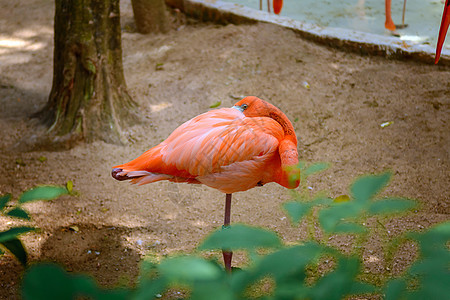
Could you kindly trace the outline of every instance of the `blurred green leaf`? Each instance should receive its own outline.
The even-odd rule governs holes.
[[[340,257],[338,260],[338,264],[337,268],[333,271],[327,274],[317,281],[311,292],[312,299],[337,300],[343,299],[345,295],[348,295],[352,290],[355,277],[358,273],[360,264],[358,259],[354,257],[347,258],[345,257]]]
[[[221,101],[218,101],[213,104],[208,107],[212,108],[215,108],[221,105]]]
[[[420,242],[420,249],[423,257],[428,258],[432,258],[438,256],[443,253],[449,254],[448,250],[447,245],[450,239],[450,222],[446,222],[442,223],[430,228],[427,232],[411,235]]]
[[[130,296],[130,291],[125,289],[118,289],[112,290],[102,289],[98,287],[93,279],[84,275],[75,275],[67,273],[63,268],[55,264],[35,264],[28,269],[24,276],[22,286],[22,295],[23,299],[41,300],[56,299],[78,299],[84,295],[90,299],[103,300],[128,299]]]
[[[349,293],[354,295],[359,294],[364,294],[376,292],[378,288],[370,284],[362,282],[355,281],[352,285]]]
[[[30,220],[30,218],[27,212],[21,208],[19,207],[15,207],[7,212],[6,215],[13,217],[29,220]]]
[[[367,231],[367,230],[364,226],[354,223],[347,222],[343,222],[335,225],[333,232],[338,233],[362,233]]]
[[[371,214],[376,214],[395,213],[402,212],[410,209],[416,206],[416,202],[412,200],[405,199],[399,198],[393,199],[385,199],[376,201],[371,203],[368,209],[368,213]]]
[[[273,232],[259,228],[241,224],[234,224],[231,226],[215,231],[208,236],[198,248],[201,250],[224,249],[229,250],[242,249],[271,248],[280,246],[281,242],[278,236]]]
[[[387,172],[377,175],[369,175],[363,176],[356,180],[351,187],[351,193],[356,202],[360,202],[364,203],[368,202],[371,198],[381,191],[387,184],[391,177],[391,172]]]
[[[305,270],[306,266],[318,257],[322,252],[323,246],[313,242],[310,242],[303,245],[299,245],[290,247],[286,247],[265,256],[249,269],[234,273],[233,274],[231,285],[233,290],[238,293],[243,292],[248,286],[257,282],[257,281],[265,276],[271,276],[276,282],[277,288],[286,288],[285,284],[292,288],[292,284],[298,287],[302,285],[306,276]]]
[[[353,219],[358,217],[363,211],[364,206],[354,201],[339,203],[334,203],[328,208],[322,209],[319,213],[319,221],[322,227],[325,231],[329,233],[334,232],[337,225],[341,223],[345,219]]]
[[[141,280],[139,286],[138,286],[136,291],[131,294],[133,295],[131,299],[136,300],[141,300],[156,299],[155,295],[163,293],[163,292],[166,287],[168,283],[166,279],[165,278],[161,278],[149,279],[148,278],[144,280]]]
[[[283,204],[284,209],[286,210],[293,224],[297,224],[304,216],[310,212],[312,205],[309,203],[304,203],[296,201],[292,201],[294,202],[288,202]]]
[[[160,274],[166,278],[170,281],[175,282],[190,282],[198,280],[210,280],[219,278],[223,272],[217,266],[203,259],[198,257],[181,256],[167,259],[161,262],[158,268]]]
[[[19,199],[19,203],[25,203],[30,201],[41,200],[51,200],[65,194],[68,194],[68,190],[64,187],[58,186],[38,186],[23,193]]]
[[[11,194],[7,193],[9,194],[4,195],[0,197],[0,210],[3,210],[8,202],[9,202],[11,198]]]
[[[395,279],[388,282],[384,290],[385,298],[385,300],[395,300],[402,299],[401,295],[402,296],[406,290],[406,283],[404,279]]]
[[[267,255],[261,260],[259,262],[255,270],[259,275],[264,275],[269,274],[274,277],[276,281],[280,281],[283,278],[292,274],[297,274],[301,271],[303,271],[308,264],[319,256],[323,252],[323,247],[318,244],[313,242],[310,242],[303,245],[288,247]]]
[[[307,177],[311,175],[325,170],[329,168],[330,166],[330,164],[325,162],[317,162],[319,163],[315,163],[307,167],[305,171],[304,172],[304,176]]]
[[[0,243],[11,240],[15,238],[19,235],[27,232],[35,230],[35,228],[31,227],[15,227],[8,230],[1,232],[0,233]]]
[[[222,280],[209,281],[203,282],[196,282],[193,287],[193,290],[189,299],[202,300],[232,300],[236,299],[233,294],[229,286],[226,281],[222,279]]]
[[[22,265],[26,266],[27,262],[27,254],[24,248],[22,243],[19,239],[15,238],[12,238],[6,241],[2,241],[0,244],[1,244],[13,254],[19,261]]]

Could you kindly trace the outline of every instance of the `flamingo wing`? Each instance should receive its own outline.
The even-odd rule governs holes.
[[[280,125],[275,121],[269,118],[248,118],[236,109],[225,108],[200,115],[177,128],[167,139],[161,149],[162,161],[168,165],[173,165],[179,170],[184,170],[194,176],[204,176],[211,173],[221,172],[224,167],[238,162],[251,161],[258,157],[264,157],[273,154],[277,149],[278,145],[284,134]]]

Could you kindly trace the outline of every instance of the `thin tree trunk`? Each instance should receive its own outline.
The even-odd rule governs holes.
[[[143,34],[154,33],[163,33],[168,32],[170,28],[169,19],[165,2],[164,0],[131,0],[132,4],[134,16],[136,27],[138,32]]]
[[[136,119],[136,105],[127,92],[123,71],[122,58],[119,0],[56,0],[54,43],[54,61],[53,84],[48,103],[38,115],[49,125],[48,137],[52,137],[47,142],[63,148],[72,147],[76,142],[83,140],[88,142],[99,139],[111,143],[124,143],[125,141],[121,128]]]

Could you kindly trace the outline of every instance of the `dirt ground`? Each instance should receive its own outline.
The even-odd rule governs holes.
[[[408,229],[422,229],[449,218],[450,151],[450,68],[391,60],[379,57],[365,57],[318,45],[299,38],[294,32],[269,24],[243,25],[183,24],[179,18],[177,28],[168,33],[143,36],[134,32],[130,2],[122,0],[123,54],[125,75],[129,92],[141,107],[146,122],[127,129],[129,145],[119,146],[98,142],[80,145],[69,151],[55,152],[20,152],[13,148],[22,137],[37,130],[37,123],[28,117],[45,105],[52,83],[53,25],[53,2],[48,0],[16,1],[0,0],[0,194],[11,193],[16,197],[23,191],[39,184],[64,184],[71,179],[80,196],[65,196],[53,201],[32,203],[25,205],[34,220],[30,223],[42,230],[38,233],[28,234],[22,237],[32,261],[56,261],[72,271],[92,274],[103,287],[129,283],[136,279],[140,261],[145,254],[160,256],[177,252],[191,252],[210,231],[220,226],[223,218],[224,194],[204,186],[161,182],[139,187],[116,181],[110,176],[111,166],[129,161],[165,138],[181,123],[209,109],[211,105],[221,100],[221,107],[229,107],[246,95],[255,95],[276,105],[292,120],[299,140],[299,154],[302,161],[313,162],[324,161],[332,163],[331,168],[320,175],[311,177],[306,184],[312,193],[326,189],[332,197],[348,193],[348,186],[358,175],[393,170],[394,178],[382,195],[395,195],[418,199],[422,206],[412,215],[382,220],[391,238]],[[292,227],[280,205],[290,199],[290,193],[273,183],[250,191],[234,194],[231,220],[273,229],[288,243],[306,238],[304,226]],[[375,275],[401,272],[417,254],[407,244],[398,255],[392,268],[386,268],[380,235],[373,234],[365,248],[365,272]],[[17,291],[23,269],[11,255],[0,256],[0,299],[18,299]],[[2,217],[0,230],[18,223]],[[342,247],[351,247],[351,241],[342,238],[333,243]],[[234,265],[243,264],[243,258],[236,257]],[[380,127],[383,122],[393,122],[389,127]]]

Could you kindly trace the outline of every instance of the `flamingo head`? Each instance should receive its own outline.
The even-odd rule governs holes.
[[[285,114],[279,109],[273,105],[261,99],[254,96],[248,96],[237,102],[233,107],[239,110],[247,117],[268,117],[273,119],[279,123],[282,127],[285,133],[285,136],[297,145],[297,141],[294,129],[292,124]]]

